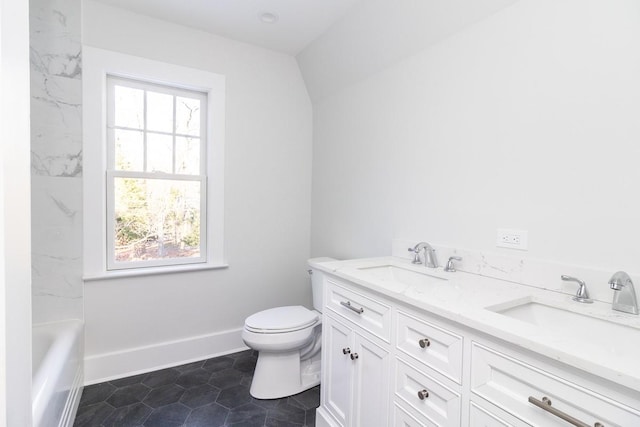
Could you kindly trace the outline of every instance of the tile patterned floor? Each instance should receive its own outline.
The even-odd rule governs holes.
[[[176,367],[93,385],[84,388],[74,427],[99,427],[103,426],[126,427],[133,426],[156,427],[214,427],[218,426],[257,427],[311,427],[315,426],[315,409],[319,404],[319,386],[291,397],[272,400],[256,400],[249,395],[249,388],[258,354],[249,350],[242,352]]]

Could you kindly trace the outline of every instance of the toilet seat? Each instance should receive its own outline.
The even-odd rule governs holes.
[[[270,334],[291,332],[304,329],[314,325],[318,322],[319,318],[318,313],[301,306],[283,306],[261,311],[250,316],[245,321],[245,329],[252,332],[257,333]]]

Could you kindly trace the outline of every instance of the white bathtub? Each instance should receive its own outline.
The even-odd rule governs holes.
[[[33,325],[32,400],[33,427],[63,427],[72,426],[79,402],[83,380],[83,322],[76,320],[70,320],[43,324]]]

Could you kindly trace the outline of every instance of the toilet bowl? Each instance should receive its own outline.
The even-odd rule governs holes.
[[[245,322],[242,337],[246,345],[259,352],[250,391],[252,396],[259,399],[274,399],[297,394],[320,383],[320,360],[321,322],[319,313],[301,306],[287,306],[265,310],[248,317]]]
[[[248,347],[258,351],[258,357],[249,394],[258,399],[276,399],[296,394],[320,384],[321,326],[322,292],[322,273],[315,270],[308,270],[312,274],[313,310],[300,306],[287,306],[272,308],[253,314],[246,319],[242,334],[242,339]],[[311,266],[319,262],[334,261],[329,258],[308,260]]]

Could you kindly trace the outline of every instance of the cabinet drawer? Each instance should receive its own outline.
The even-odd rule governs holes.
[[[395,374],[395,394],[431,422],[442,427],[448,426],[455,427],[460,426],[460,408],[461,402],[460,395],[440,383],[426,374],[419,371],[400,359],[396,359]]]
[[[469,422],[469,427],[515,427],[501,419],[496,415],[491,413],[483,408],[479,407],[473,402],[470,403]]]
[[[598,422],[607,427],[640,426],[640,412],[605,397],[579,385],[570,382],[479,344],[473,342],[472,348],[471,391],[525,422],[532,425],[567,427],[567,422],[529,402],[529,397],[541,400],[545,398],[550,399],[552,407],[577,419],[588,425],[593,425]]]
[[[425,419],[416,417],[412,415],[406,410],[397,403],[394,406],[394,413],[393,426],[396,427],[438,427],[438,426]]]
[[[461,385],[463,342],[462,337],[430,323],[399,311],[397,326],[397,346],[401,351]]]
[[[385,304],[361,294],[350,290],[338,285],[330,280],[328,280],[326,293],[325,306],[329,308],[338,315],[343,318],[347,319],[388,343],[390,342],[391,322],[391,307]]]

